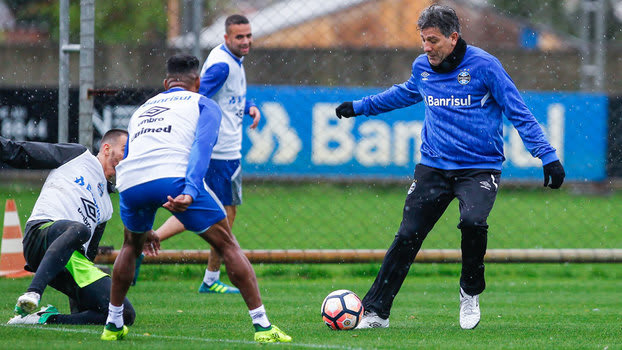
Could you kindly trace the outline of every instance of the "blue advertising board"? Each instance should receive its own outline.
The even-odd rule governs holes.
[[[424,114],[424,103],[376,116],[337,120],[334,110],[341,101],[349,101],[383,91],[376,88],[343,88],[284,86],[248,86],[248,97],[253,99],[262,112],[262,119],[257,129],[249,130],[250,119],[245,121],[243,141],[243,166],[245,174],[258,176],[301,177],[327,176],[334,177],[400,178],[411,176],[419,159],[420,137]],[[544,130],[548,139],[557,150],[567,172],[567,181],[597,181],[605,178],[608,100],[605,95],[578,93],[528,92],[523,94],[524,100]],[[539,159],[534,159],[525,148],[517,132],[506,119],[504,126],[505,157],[503,179],[514,181],[533,181],[542,179],[542,165]]]

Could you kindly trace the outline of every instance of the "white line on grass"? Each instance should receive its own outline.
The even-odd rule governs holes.
[[[253,341],[223,339],[201,338],[197,337],[175,336],[154,335],[154,334],[147,335],[143,334],[132,334],[128,337],[139,337],[159,339],[179,340],[190,341],[223,343],[244,344],[252,345],[257,343]],[[100,335],[101,332],[88,329],[60,328],[48,326],[26,325],[12,325],[0,324],[0,326],[6,327],[35,328],[41,330],[77,333],[83,333],[96,335]],[[311,344],[296,343],[295,341],[290,343],[274,343],[276,344],[291,347],[316,348],[323,349],[335,349],[358,350],[362,348],[356,348],[344,346]]]

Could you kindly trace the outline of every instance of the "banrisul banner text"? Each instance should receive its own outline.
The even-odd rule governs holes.
[[[405,178],[412,175],[414,167],[420,159],[420,138],[424,115],[424,102],[404,109],[368,118],[364,116],[340,120],[336,118],[334,109],[339,103],[361,98],[382,90],[368,88],[270,87],[248,86],[248,97],[253,99],[262,112],[262,119],[257,129],[250,130],[251,119],[244,116],[243,157],[244,173],[248,175],[290,177],[325,177]],[[606,177],[607,142],[611,155],[618,148],[619,142],[614,129],[607,141],[608,99],[605,95],[574,93],[553,93],[530,92],[522,94],[525,102],[539,122],[564,163],[569,181],[599,181]],[[57,140],[57,91],[53,89],[0,89],[0,135],[11,139],[53,142]],[[111,128],[125,128],[132,113],[150,97],[161,91],[154,89],[121,89],[114,96],[96,96],[93,123],[95,146],[103,133]],[[506,160],[503,171],[503,179],[507,181],[540,181],[542,177],[541,161],[530,156],[514,128],[505,119],[504,134]],[[70,142],[78,142],[78,93],[75,89],[71,91],[69,131]],[[611,157],[609,166],[612,177],[618,168]],[[441,100],[437,103],[459,103]]]
[[[343,101],[349,101],[380,92],[380,89],[356,88],[275,87],[263,87],[251,86],[248,90],[248,97],[253,99],[264,115],[257,129],[249,130],[250,118],[244,121],[243,166],[245,174],[291,177],[312,177],[317,176],[390,178],[410,176],[421,155],[419,153],[424,114],[424,103],[377,116],[337,120],[334,109]],[[523,94],[524,100],[542,127],[565,166],[568,181],[600,180],[605,177],[607,105],[607,96],[576,93],[550,93],[528,92]],[[542,176],[541,160],[533,158],[525,148],[517,132],[506,119],[504,123],[505,160],[503,174],[505,180],[520,181],[540,180]]]

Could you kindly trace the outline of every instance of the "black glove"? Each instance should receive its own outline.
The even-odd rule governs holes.
[[[343,117],[348,118],[356,116],[356,115],[353,108],[353,103],[351,102],[342,102],[336,109],[336,114],[339,119]]]
[[[548,186],[553,189],[557,189],[561,187],[565,177],[565,172],[563,167],[559,160],[552,162],[543,166],[544,178],[544,187]],[[550,186],[549,183],[549,177],[550,179]]]

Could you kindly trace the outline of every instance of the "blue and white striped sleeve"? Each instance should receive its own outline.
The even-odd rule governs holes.
[[[228,77],[229,73],[229,65],[223,62],[219,62],[209,67],[203,74],[200,79],[200,84],[199,93],[204,96],[210,98],[214,95],[221,89]]]
[[[195,139],[190,151],[187,171],[186,172],[186,180],[185,187],[181,194],[188,194],[195,200],[199,191],[203,186],[203,181],[209,165],[213,148],[217,141],[220,124],[222,118],[220,109],[214,101],[202,96],[199,100],[198,104],[200,114],[195,133]]]

